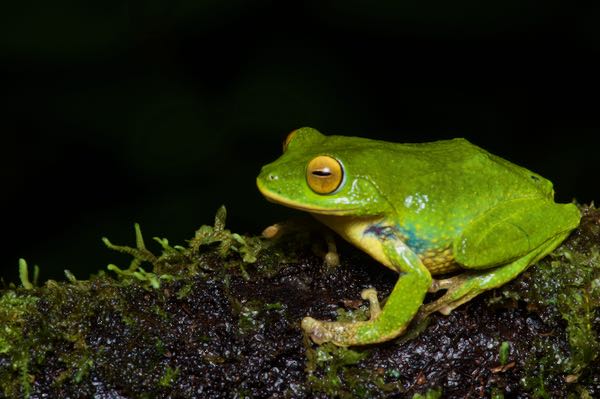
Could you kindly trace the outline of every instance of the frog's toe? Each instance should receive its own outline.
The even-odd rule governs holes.
[[[448,300],[443,297],[436,301],[430,304],[424,306],[422,313],[428,315],[436,311],[444,315],[448,315],[455,309],[465,303],[471,300],[479,294],[478,292],[474,292],[463,296],[455,300]]]
[[[463,304],[468,302],[472,299],[478,295],[479,294],[473,293],[475,294],[467,295],[457,300],[450,302],[451,303],[442,304],[442,306],[437,309],[438,312],[444,315],[448,315],[455,309]]]
[[[369,300],[371,304],[376,303],[378,304],[377,292],[375,288],[370,287],[363,290],[362,290],[361,294],[361,298],[365,300]]]
[[[339,266],[340,262],[336,244],[335,238],[332,233],[328,230],[324,232],[324,237],[327,246],[327,250],[326,254],[324,258],[326,263],[328,267],[335,267]]]
[[[314,343],[320,344],[332,341],[334,337],[334,335],[330,330],[326,328],[324,324],[328,322],[322,322],[311,317],[304,317],[301,323],[301,326],[304,331],[311,339]]]
[[[437,292],[442,289],[444,289],[443,282],[446,280],[441,280],[433,279],[431,284],[428,290],[429,293],[433,293]]]
[[[377,318],[381,312],[380,304],[377,295],[377,291],[373,288],[368,288],[361,291],[361,296],[363,300],[368,300],[370,305],[370,319],[373,320]]]
[[[265,238],[270,239],[274,239],[277,237],[282,235],[283,227],[281,223],[276,223],[265,228],[262,232],[262,236]]]
[[[321,322],[311,317],[304,317],[301,323],[301,326],[305,333],[310,337],[312,341],[318,344],[321,344],[329,341],[331,337],[329,335],[328,331],[321,328]]]
[[[313,340],[313,342],[320,345],[326,342],[331,342],[338,346],[348,346],[350,343],[349,337],[353,329],[352,326],[353,323],[344,323],[332,321],[324,321],[316,320],[311,317],[305,317],[302,321],[302,328],[307,335]]]
[[[333,268],[339,266],[340,262],[338,253],[336,252],[330,252],[332,251],[328,252],[327,253],[324,258],[327,266]]]
[[[450,281],[451,283],[444,287],[447,291],[442,297],[430,303],[423,305],[419,311],[419,318],[423,318],[435,312],[438,312],[445,315],[449,315],[454,309],[476,297],[483,291],[478,285],[478,279],[466,279],[461,276],[459,276],[445,280],[439,280],[442,281]]]
[[[452,287],[457,286],[461,283],[465,281],[465,275],[458,275],[453,277],[445,279],[434,279],[428,289],[428,293],[434,293],[443,290],[451,289]]]

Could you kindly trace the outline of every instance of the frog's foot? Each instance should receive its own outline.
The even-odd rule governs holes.
[[[407,248],[404,243],[391,237],[381,241],[383,252],[392,265],[401,273],[383,308],[379,304],[376,290],[370,288],[362,291],[361,296],[370,303],[370,319],[365,321],[337,322],[320,321],[309,317],[303,318],[302,327],[306,334],[316,343],[330,342],[339,346],[365,345],[388,341],[404,333],[423,302],[427,289],[431,284],[431,275],[416,253]]]
[[[428,289],[428,293],[434,293],[440,290],[446,290],[452,287],[457,285],[461,282],[465,280],[465,276],[461,274],[457,276],[445,279],[434,279]]]
[[[418,313],[417,318],[422,319],[437,311],[445,315],[449,314],[457,307],[471,300],[485,290],[477,287],[477,283],[464,278],[449,281],[455,278],[449,278],[451,279],[441,280],[446,284],[431,292],[435,292],[440,289],[448,289],[447,293],[440,298],[431,303],[422,306]],[[454,285],[455,282],[459,285]]]
[[[318,246],[313,246],[313,251],[318,256],[322,257],[325,263],[329,267],[337,267],[340,263],[334,235],[331,230],[311,218],[296,218],[282,222],[276,223],[265,228],[262,233],[263,237],[270,240],[277,240],[284,236],[305,232],[316,232],[324,238],[327,248],[326,252]]]
[[[521,272],[528,265],[523,261],[517,261],[490,271],[466,272],[460,275],[450,278],[438,281],[437,289],[446,289],[447,291],[442,297],[430,303],[423,305],[419,311],[417,317],[422,319],[435,312],[439,312],[445,315],[449,314],[455,309],[461,305],[471,300],[483,292],[497,287],[509,281]]]
[[[322,257],[328,267],[334,268],[339,266],[340,262],[334,235],[332,234],[331,230],[325,228],[319,229],[319,233],[323,238],[327,247],[325,252],[322,247],[322,243],[315,243],[312,249],[314,253],[318,256]]]
[[[314,343],[321,344],[327,342],[332,342],[339,346],[347,346],[342,344],[342,343],[348,340],[348,336],[346,328],[345,328],[348,323],[323,321],[317,320],[311,317],[304,317],[301,323],[301,326],[304,331],[311,339]]]
[[[450,314],[457,307],[469,301],[478,295],[483,292],[500,286],[513,279],[524,270],[533,260],[537,260],[542,252],[540,249],[505,265],[488,270],[472,271],[466,272],[451,278],[437,281],[436,284],[432,284],[434,289],[446,289],[447,291],[442,297],[428,304],[422,306],[417,317],[423,318],[436,311],[446,315]]]
[[[265,228],[262,232],[262,236],[267,239],[275,239],[283,235],[283,231],[285,230],[285,227],[283,223],[276,223],[274,224],[269,226]]]
[[[262,232],[262,236],[267,239],[271,240],[281,236],[282,234],[283,229],[282,228],[281,223],[276,223],[266,227]]]
[[[336,322],[322,321],[309,317],[303,319],[301,324],[302,328],[310,337],[315,343],[320,344],[327,342],[331,342],[339,346],[346,346],[351,345],[359,326],[363,326],[371,322],[375,322],[379,317],[381,313],[381,309],[379,301],[377,297],[377,291],[373,288],[363,289],[361,293],[362,300],[369,300],[370,312],[370,318],[369,322]]]
[[[335,267],[339,266],[340,262],[334,235],[329,231],[325,231],[324,235],[327,246],[327,252],[324,257],[326,264],[330,267]]]
[[[310,337],[312,341],[318,344],[322,344],[326,342],[330,342],[338,346],[345,347],[355,345],[363,345],[376,343],[390,340],[403,333],[406,329],[405,325],[395,327],[392,331],[388,331],[382,318],[379,316],[375,318],[365,321],[343,322],[334,322],[317,320],[311,317],[305,317],[302,321],[301,326],[305,333]]]

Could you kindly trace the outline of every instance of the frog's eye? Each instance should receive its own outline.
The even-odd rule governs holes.
[[[341,163],[337,160],[329,156],[320,155],[314,158],[308,163],[306,171],[306,179],[309,186],[313,191],[319,194],[329,194],[338,189],[342,182],[343,178],[343,171]]]
[[[283,151],[284,153],[287,149],[289,144],[293,139],[298,129],[295,130],[289,133],[283,143]]]

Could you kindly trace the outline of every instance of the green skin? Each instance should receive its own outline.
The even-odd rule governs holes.
[[[402,334],[415,316],[422,317],[436,311],[446,314],[483,292],[503,285],[556,248],[579,223],[580,214],[575,204],[558,204],[554,202],[552,183],[538,175],[491,154],[463,139],[457,139],[418,144],[399,144],[354,137],[326,136],[311,128],[301,128],[293,133],[282,156],[274,162],[263,167],[257,179],[258,188],[268,200],[308,212],[342,236],[386,266],[398,272],[400,276],[384,307],[380,309],[375,289],[363,290],[362,297],[371,303],[370,321],[340,322],[321,321],[308,317],[303,319],[302,328],[316,343],[331,342],[340,346],[372,344],[389,340]],[[326,155],[336,159],[342,165],[343,179],[338,188],[330,194],[318,194],[307,184],[307,164],[318,155]],[[437,301],[423,305],[426,293],[447,290]],[[431,275],[462,271],[444,280],[434,280]]]

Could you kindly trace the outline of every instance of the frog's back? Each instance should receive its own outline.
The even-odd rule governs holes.
[[[453,241],[473,219],[500,203],[521,198],[546,198],[551,201],[553,197],[552,183],[541,176],[492,154],[471,143],[464,139],[454,139],[422,144],[399,144],[393,146],[394,158],[404,160],[413,166],[410,171],[394,168],[387,170],[395,177],[387,181],[391,186],[386,188],[394,193],[397,213],[397,227],[409,246],[421,257],[424,263],[433,274],[445,273],[457,269],[451,249]]]
[[[371,220],[361,223],[351,221],[352,229],[340,228],[336,230],[352,242],[385,264],[385,257],[375,249],[380,247],[365,242],[365,233],[376,231],[383,226],[394,227],[404,243],[420,257],[427,268],[434,274],[446,273],[457,268],[452,251],[454,241],[473,220],[499,204],[519,199],[534,198],[553,200],[552,184],[541,176],[494,155],[461,138],[426,143],[400,144],[354,137],[351,141],[342,136],[329,136],[313,150],[317,153],[329,153],[341,159],[352,159],[344,165],[349,176],[370,181],[389,205],[386,212],[376,219],[375,225]]]
[[[409,144],[395,144],[389,147],[390,151],[394,152],[393,158],[409,160],[413,167],[409,170],[394,170],[395,173],[402,174],[404,183],[400,184],[409,190],[423,188],[434,183],[442,184],[446,193],[454,191],[458,196],[468,194],[481,194],[485,192],[496,196],[500,201],[518,197],[541,196],[552,200],[553,194],[552,183],[541,176],[523,167],[514,164],[502,158],[492,154],[462,138],[432,142]]]

